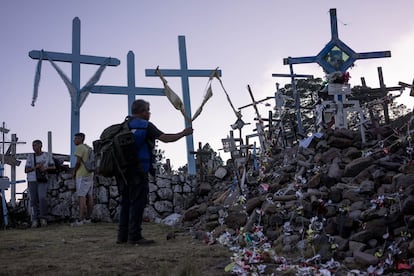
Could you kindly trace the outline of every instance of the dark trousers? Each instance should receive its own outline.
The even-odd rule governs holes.
[[[125,174],[126,184],[122,177],[116,177],[121,196],[121,207],[118,234],[118,241],[136,241],[142,238],[142,225],[144,210],[148,201],[149,185],[147,176],[143,177],[142,174],[135,172]]]
[[[48,210],[48,205],[46,196],[47,196],[48,183],[42,183],[35,181],[31,182],[28,182],[29,196],[31,209],[31,220],[34,221],[40,219],[45,219],[47,218]]]

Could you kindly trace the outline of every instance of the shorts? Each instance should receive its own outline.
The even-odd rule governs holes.
[[[82,196],[91,195],[93,191],[93,175],[89,176],[76,177],[76,192],[78,196]]]

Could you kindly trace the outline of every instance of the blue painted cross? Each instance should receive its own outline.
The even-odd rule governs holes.
[[[130,108],[134,100],[136,95],[148,95],[161,96],[165,96],[164,88],[157,88],[135,87],[135,70],[134,53],[130,50],[127,55],[127,79],[128,85],[127,87],[113,86],[100,86],[96,85],[91,89],[91,93],[108,94],[122,94],[128,96],[128,114],[130,114]]]
[[[33,50],[29,52],[29,56],[33,59],[42,59],[42,55],[47,55],[47,57],[54,61],[68,62],[72,63],[72,71],[71,82],[77,91],[75,99],[71,94],[71,136],[69,140],[71,143],[71,166],[74,166],[75,162],[74,151],[75,153],[75,146],[72,142],[72,139],[75,133],[79,132],[80,126],[80,109],[81,105],[80,76],[80,65],[85,64],[100,65],[104,64],[108,61],[108,57],[103,57],[84,55],[80,55],[80,21],[78,17],[73,18],[72,43],[72,53],[45,52]],[[108,66],[117,66],[121,63],[117,58],[110,58]]]
[[[164,77],[181,77],[182,90],[183,96],[183,101],[186,114],[187,118],[192,118],[191,113],[191,106],[189,86],[189,77],[210,77],[214,70],[194,70],[188,69],[185,40],[185,36],[178,36],[179,45],[180,65],[180,69],[170,69],[158,70]],[[186,136],[187,149],[188,171],[189,175],[195,175],[196,172],[195,167],[195,162],[194,155],[190,152],[194,152],[194,146],[193,137],[193,135]],[[156,71],[156,69],[145,69],[146,76],[159,76]],[[192,123],[185,120],[185,127],[191,127]],[[218,75],[221,76],[221,70],[218,70]]]
[[[336,12],[336,9],[330,9],[331,33],[331,40],[320,52],[317,56],[293,58],[289,57],[284,59],[284,65],[290,64],[313,63],[318,63],[324,70],[327,74],[337,71],[345,72],[348,68],[352,67],[357,59],[367,59],[376,58],[391,57],[391,52],[389,51],[358,53],[355,52],[338,38],[338,32]]]

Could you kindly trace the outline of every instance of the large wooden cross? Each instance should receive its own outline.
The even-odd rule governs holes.
[[[108,60],[108,57],[104,57],[85,55],[80,54],[80,19],[76,16],[73,20],[72,41],[72,53],[64,53],[44,51],[33,50],[29,52],[29,56],[33,59],[41,60],[43,55],[47,55],[47,57],[54,61],[68,62],[72,64],[71,84],[76,88],[77,92],[75,96],[71,95],[71,134],[69,141],[71,141],[71,166],[74,166],[75,162],[75,158],[74,154],[75,150],[75,146],[72,142],[72,139],[75,133],[79,132],[80,126],[80,112],[81,102],[80,79],[80,64],[104,65]],[[121,62],[115,58],[110,58],[109,61],[108,66],[118,66]],[[88,93],[87,91],[82,93]]]
[[[187,57],[186,52],[185,36],[178,36],[179,46],[180,65],[180,69],[159,69],[159,72],[165,77],[181,77],[183,100],[186,115],[188,118],[192,118],[191,114],[191,106],[189,84],[189,77],[210,77],[212,73],[215,69],[209,70],[204,70],[188,69]],[[194,155],[190,152],[194,152],[194,148],[193,135],[188,135],[190,136],[186,136],[187,149],[188,171],[189,175],[196,175],[196,169]],[[146,76],[158,76],[156,69],[145,69]],[[184,119],[185,123],[185,127],[192,127],[192,123]],[[218,70],[218,75],[221,76],[221,70]]]
[[[290,64],[313,63],[318,63],[328,74],[337,71],[345,72],[349,67],[353,66],[355,61],[358,59],[369,59],[376,58],[391,57],[391,52],[389,51],[372,52],[362,53],[356,53],[349,47],[339,39],[337,22],[336,9],[330,9],[331,35],[331,41],[321,50],[317,56],[293,58],[289,57],[284,59],[284,65]]]
[[[128,85],[126,87],[120,86],[101,86],[97,85],[92,88],[91,92],[101,94],[119,94],[128,96],[128,114],[132,114],[130,108],[137,95],[146,95],[161,96],[165,96],[164,88],[159,88],[137,87],[135,85],[135,68],[134,53],[130,50],[127,55],[127,81]]]

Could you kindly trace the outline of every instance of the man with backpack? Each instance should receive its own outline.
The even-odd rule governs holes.
[[[149,122],[150,114],[150,104],[142,99],[138,99],[133,102],[131,108],[131,116],[128,121],[128,125],[134,135],[136,151],[137,162],[124,170],[123,174],[118,174],[116,178],[120,192],[121,198],[121,207],[117,241],[118,244],[125,243],[136,245],[141,245],[154,243],[154,241],[146,239],[142,236],[142,225],[144,210],[148,201],[149,185],[148,173],[153,173],[152,167],[153,163],[153,150],[156,139],[166,143],[170,142],[174,142],[193,133],[193,128],[187,128],[178,133],[172,134],[167,134],[161,131],[153,124]]]
[[[84,144],[85,137],[85,133],[76,133],[74,136],[74,144],[76,145],[75,150],[76,162],[75,166],[73,170],[73,179],[75,179],[76,187],[76,192],[78,196],[79,202],[79,218],[75,222],[70,225],[74,226],[80,226],[87,223],[91,222],[90,218],[93,210],[93,172],[91,168],[89,168],[89,163],[90,158],[93,153],[88,145]],[[86,165],[88,162],[88,166]]]

